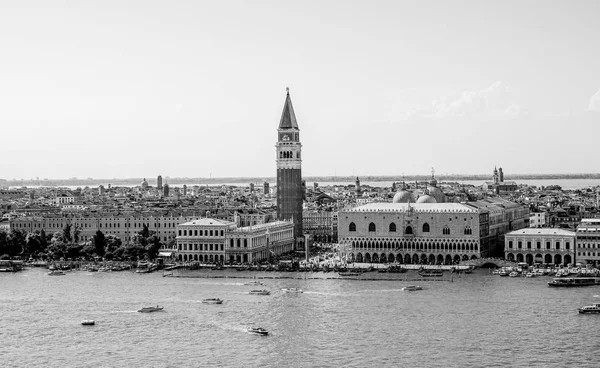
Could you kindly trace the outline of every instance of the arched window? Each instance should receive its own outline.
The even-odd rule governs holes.
[[[390,223],[389,228],[389,232],[396,232],[397,228],[396,229],[396,224],[394,223]]]
[[[368,227],[368,231],[370,232],[374,232],[376,231],[376,227],[374,223],[371,222]]]
[[[411,234],[413,234],[413,230],[411,226],[407,226],[405,229],[405,234],[413,235]]]
[[[443,229],[443,234],[446,235],[450,235],[450,228],[447,226],[446,225]]]
[[[428,223],[424,223],[422,227],[422,232],[426,233],[430,232],[430,225]]]
[[[464,230],[464,234],[467,235],[472,235],[472,230],[468,225]]]
[[[351,232],[355,232],[356,230],[356,226],[354,222],[351,222],[349,225],[349,231]]]

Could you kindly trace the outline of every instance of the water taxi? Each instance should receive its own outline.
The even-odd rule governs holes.
[[[138,310],[137,312],[144,313],[149,313],[154,312],[161,311],[165,308],[157,306],[155,307],[144,307]]]
[[[422,290],[422,287],[420,286],[414,285],[410,285],[405,287],[404,287],[400,290],[407,291],[415,291]]]
[[[596,314],[600,313],[600,303],[594,303],[590,306],[584,306],[580,308],[578,308],[578,312],[581,314]]]
[[[270,291],[266,290],[252,290],[248,293],[251,295],[270,295]]]
[[[95,321],[93,320],[84,320],[80,322],[82,323],[80,324],[85,325],[95,325]]]
[[[209,299],[204,299],[203,298],[202,303],[207,304],[222,304],[223,302],[224,301],[218,298],[207,298]]]
[[[247,332],[256,334],[265,336],[269,334],[269,332],[268,331],[264,329],[259,327],[260,328],[249,328],[248,327]]]
[[[52,270],[48,272],[48,275],[51,276],[57,276],[66,275],[65,272],[58,270]]]
[[[281,289],[283,292],[292,293],[303,293],[303,290],[299,288],[283,288]]]
[[[563,277],[561,278],[555,278],[551,281],[548,282],[548,285],[552,287],[580,287],[587,286],[600,285],[600,278],[582,277]]]

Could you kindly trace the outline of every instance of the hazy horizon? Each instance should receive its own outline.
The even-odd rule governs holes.
[[[432,166],[439,175],[487,175],[496,166],[504,168],[505,176],[552,173],[573,174],[594,171],[589,163],[598,158],[595,135],[600,132],[600,29],[598,1],[381,1],[367,2],[313,1],[299,2],[263,1],[252,2],[120,1],[57,2],[36,0],[0,4],[0,37],[4,52],[0,74],[0,116],[3,138],[0,178],[134,178],[161,175],[172,177],[274,177],[276,131],[285,98],[285,88],[289,86],[303,142],[303,176],[393,176],[428,175]]]

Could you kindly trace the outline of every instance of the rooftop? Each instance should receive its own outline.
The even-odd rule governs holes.
[[[199,226],[226,226],[233,225],[234,223],[227,221],[217,219],[209,218],[201,218],[181,224],[179,225],[181,226],[190,226],[194,225]]]
[[[575,232],[557,228],[525,228],[520,230],[512,231],[506,235],[554,235],[571,236],[575,236]]]
[[[454,213],[458,212],[469,213],[479,213],[476,209],[460,203],[384,203],[370,203],[350,209],[349,212],[408,212],[410,207],[414,212],[425,213],[437,212],[439,213],[450,212]]]

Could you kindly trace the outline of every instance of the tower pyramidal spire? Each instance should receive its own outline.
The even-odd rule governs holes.
[[[285,102],[279,125],[279,129],[299,129],[298,125],[294,111],[288,87],[286,87],[286,98]]]

